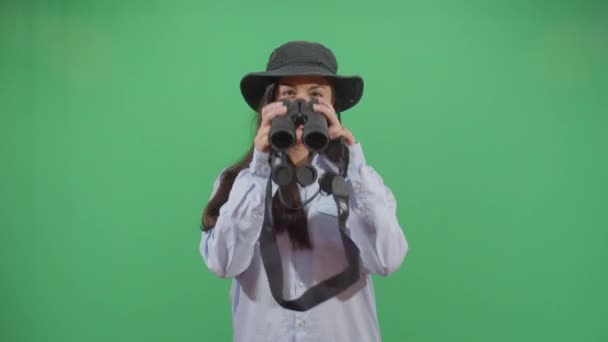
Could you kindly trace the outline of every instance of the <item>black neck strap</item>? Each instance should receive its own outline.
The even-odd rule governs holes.
[[[269,177],[266,189],[265,210],[263,227],[259,238],[261,255],[272,295],[279,305],[287,309],[298,311],[305,311],[337,295],[355,283],[359,278],[359,261],[360,253],[358,248],[346,233],[346,221],[349,215],[348,194],[344,178],[348,162],[348,149],[341,165],[340,175],[331,175],[332,192],[338,211],[338,217],[339,230],[348,263],[347,267],[341,272],[313,286],[304,292],[299,298],[292,300],[283,299],[283,271],[281,258],[273,227],[272,216],[272,181]]]

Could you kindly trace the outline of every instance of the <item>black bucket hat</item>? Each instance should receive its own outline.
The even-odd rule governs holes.
[[[303,41],[292,41],[284,44],[274,50],[270,56],[265,72],[255,72],[247,74],[241,79],[240,86],[241,92],[246,102],[253,110],[257,111],[268,85],[285,76],[323,76],[332,84],[336,100],[334,104],[336,111],[345,111],[357,104],[363,94],[363,79],[359,76],[337,76],[338,65],[335,57],[331,50],[319,43]]]

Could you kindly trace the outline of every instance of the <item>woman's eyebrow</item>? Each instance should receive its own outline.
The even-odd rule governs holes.
[[[318,89],[324,89],[328,86],[324,85],[315,84],[310,87],[309,86],[309,90]]]

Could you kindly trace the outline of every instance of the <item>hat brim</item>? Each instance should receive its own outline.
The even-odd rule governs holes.
[[[321,76],[327,78],[333,86],[336,100],[334,106],[337,111],[343,112],[357,104],[361,98],[363,93],[363,79],[359,76],[355,75],[351,76],[342,76],[331,73],[320,67],[303,66],[301,67],[294,65],[270,71],[249,73],[242,78],[240,84],[241,92],[246,102],[254,111],[258,110],[265,91],[268,85],[275,82],[282,77],[291,76]]]

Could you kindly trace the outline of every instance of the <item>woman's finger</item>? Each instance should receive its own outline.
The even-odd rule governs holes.
[[[268,135],[271,128],[270,126],[262,126],[264,127],[260,127],[258,131],[257,136],[266,136]]]
[[[335,111],[332,106],[324,103],[319,103],[321,104],[314,104],[313,106],[313,110],[314,110],[321,113],[327,118],[329,126],[340,126],[340,122],[337,118]]]
[[[355,138],[351,131],[344,127],[343,128],[343,132],[342,136],[344,136],[347,144],[350,145],[352,145],[356,143],[356,139]]]
[[[254,144],[257,149],[261,151],[266,152],[268,151],[270,145],[269,142],[269,137],[268,135],[270,130],[270,126],[265,126],[267,127],[260,127],[254,139]]]
[[[334,140],[340,137],[344,137],[347,144],[350,145],[354,144],[356,141],[353,134],[347,129],[345,127],[341,126],[342,127],[334,127],[330,128],[328,132],[330,137],[330,140]]]
[[[333,140],[341,136],[342,134],[342,127],[340,126],[332,125],[334,126],[329,126],[328,130],[328,134],[330,138],[330,140]]]
[[[262,121],[260,127],[270,126],[270,122],[276,117],[280,115],[283,115],[287,113],[287,109],[282,102],[274,102],[267,105],[263,108],[261,113]]]
[[[282,107],[285,107],[282,102],[277,101],[268,104],[262,108],[261,115],[263,119],[275,112]]]

